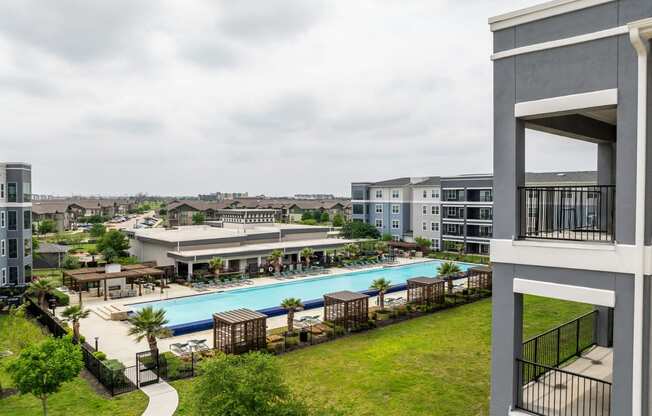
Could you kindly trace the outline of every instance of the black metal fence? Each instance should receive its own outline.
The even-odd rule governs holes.
[[[597,340],[597,329],[598,311],[592,311],[576,319],[559,326],[528,340],[523,343],[522,352],[522,359],[526,361],[534,362],[544,366],[557,367],[571,358],[578,356],[586,349],[596,344]]]
[[[524,410],[536,415],[547,416],[610,416],[612,389],[611,383],[590,377],[577,374],[525,360],[517,359],[518,385],[517,408]]]
[[[615,186],[609,185],[594,186],[536,187],[519,187],[519,195],[521,211],[521,216],[519,238],[530,238],[581,241],[614,241]]]

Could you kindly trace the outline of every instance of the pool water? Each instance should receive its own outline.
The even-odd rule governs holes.
[[[213,313],[242,308],[258,310],[279,306],[283,299],[293,297],[306,301],[320,298],[325,294],[345,290],[357,292],[368,290],[373,280],[383,277],[390,280],[392,285],[403,284],[410,278],[420,276],[433,277],[437,276],[437,271],[441,261],[428,261],[421,263],[363,271],[359,271],[331,276],[327,276],[255,287],[248,287],[222,292],[217,292],[174,299],[136,304],[130,305],[135,311],[147,306],[165,309],[167,318],[171,326],[211,319]],[[474,265],[458,263],[461,270],[465,271]]]

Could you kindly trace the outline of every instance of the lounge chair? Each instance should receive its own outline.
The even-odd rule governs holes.
[[[184,355],[191,353],[191,350],[188,343],[175,343],[170,345],[170,351],[179,356]]]
[[[198,340],[190,340],[188,341],[191,350],[198,351],[208,350],[210,349],[208,345],[206,343],[207,339],[202,339]]]

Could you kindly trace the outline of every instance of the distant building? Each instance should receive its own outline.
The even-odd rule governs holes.
[[[24,163],[0,163],[0,287],[23,286],[32,281],[32,238],[31,165]]]
[[[51,220],[55,222],[57,231],[62,231],[72,229],[77,222],[82,218],[97,215],[109,217],[126,214],[136,207],[136,202],[129,200],[101,199],[89,199],[87,200],[47,200],[35,201],[33,204],[33,221],[37,225],[44,220]]]
[[[214,201],[231,200],[239,198],[248,198],[248,192],[216,192],[214,193],[206,194],[202,194],[198,195],[199,200],[204,201]]]
[[[330,199],[335,199],[335,196],[332,194],[296,194],[295,193],[294,198],[298,199],[313,200],[317,199],[321,200]]]

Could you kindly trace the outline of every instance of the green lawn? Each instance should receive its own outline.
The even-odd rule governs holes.
[[[491,317],[491,299],[482,301],[336,341],[283,355],[279,359],[292,390],[317,406],[333,406],[348,415],[488,415],[489,396]],[[528,296],[525,301],[525,338],[530,337],[591,310],[591,306]],[[181,400],[177,415],[189,415],[186,400],[192,380],[184,380],[173,383],[179,391]]]
[[[140,415],[146,407],[148,401],[145,395],[139,391],[111,398],[98,394],[84,378],[78,377],[71,382],[64,385],[60,392],[52,396],[49,400],[49,416],[59,415],[132,416]],[[46,335],[42,332],[41,328],[29,320],[7,315],[0,315],[0,350],[9,350],[16,354],[25,346],[43,339]],[[42,415],[41,403],[31,395],[13,395],[4,399],[0,399],[0,416],[15,416]],[[3,368],[12,358],[7,358],[0,362],[0,378],[3,388],[12,388],[11,379]]]

